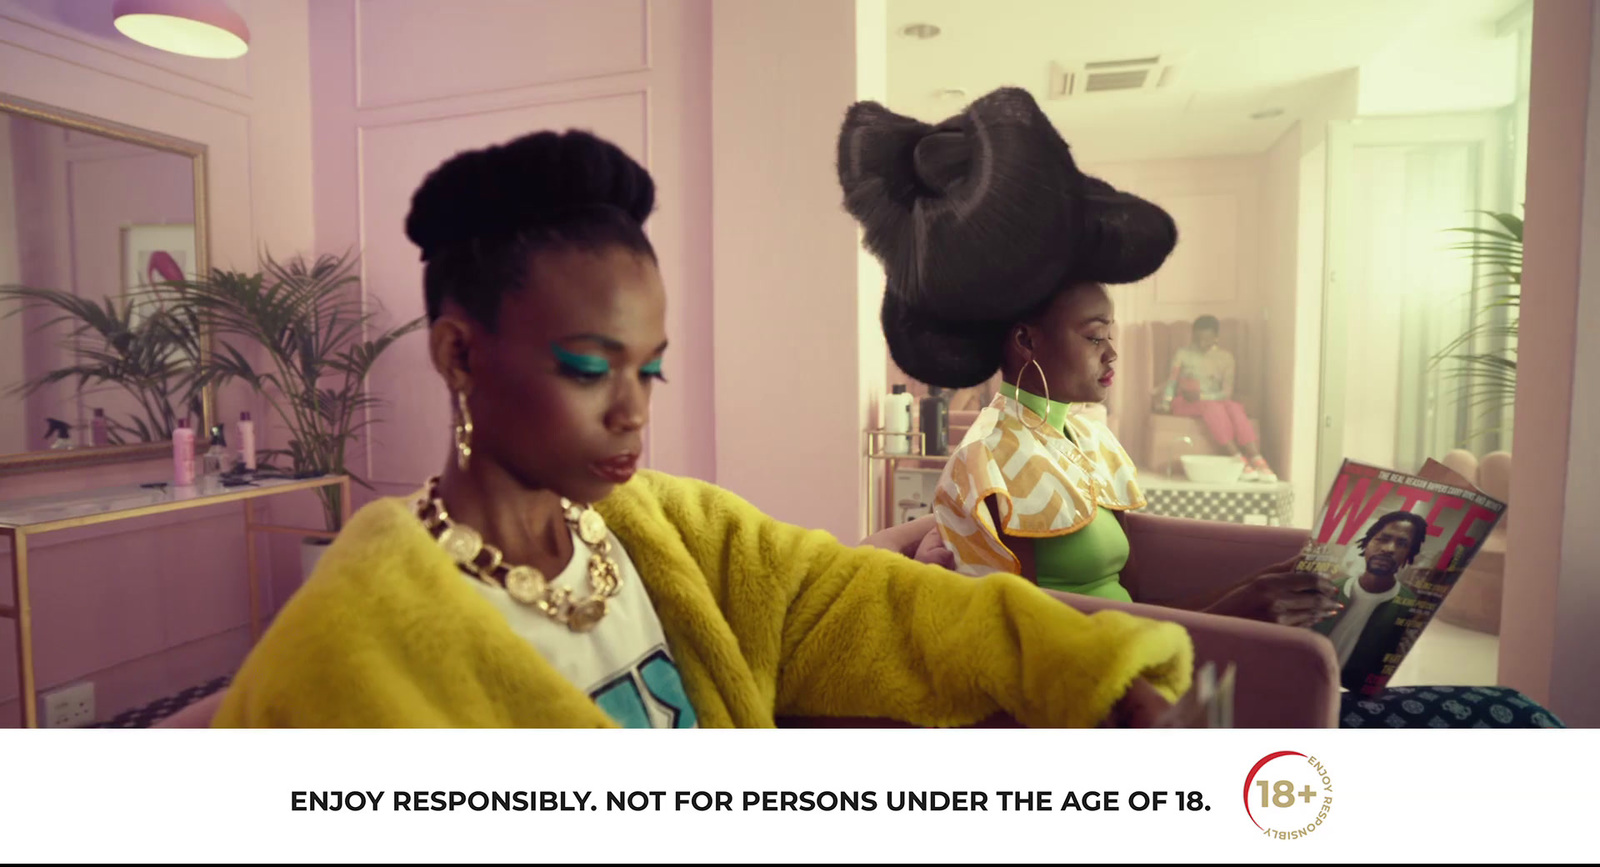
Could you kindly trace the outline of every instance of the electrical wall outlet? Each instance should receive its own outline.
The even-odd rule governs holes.
[[[93,682],[81,682],[43,695],[44,709],[44,725],[48,728],[81,727],[95,723],[95,698]]]

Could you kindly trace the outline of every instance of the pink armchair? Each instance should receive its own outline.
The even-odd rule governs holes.
[[[1211,659],[1220,669],[1233,662],[1237,669],[1235,725],[1241,728],[1266,727],[1296,728],[1337,726],[1340,694],[1338,666],[1333,646],[1325,637],[1310,630],[1166,607],[1199,597],[1217,597],[1248,574],[1298,555],[1309,535],[1303,530],[1172,518],[1128,512],[1125,526],[1133,555],[1125,572],[1126,583],[1136,588],[1143,602],[1130,604],[1080,596],[1062,597],[1084,612],[1115,607],[1137,615],[1180,623],[1189,631],[1195,647],[1197,665]]]
[[[1231,662],[1237,667],[1235,726],[1242,728],[1337,727],[1340,692],[1337,661],[1331,642],[1311,630],[1196,612],[1171,607],[1191,600],[1214,598],[1263,567],[1296,557],[1309,536],[1304,530],[1190,520],[1127,512],[1125,526],[1133,554],[1122,576],[1144,602],[1126,603],[1045,590],[1080,611],[1121,610],[1140,616],[1179,623],[1188,630],[1196,650],[1196,664],[1215,661],[1219,671]],[[882,547],[902,548],[918,532],[905,524],[867,540]],[[880,721],[790,720],[792,725],[891,725]],[[1010,725],[1005,718],[993,718],[984,725]]]

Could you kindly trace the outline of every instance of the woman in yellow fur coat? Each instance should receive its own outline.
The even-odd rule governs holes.
[[[442,472],[408,498],[380,498],[357,513],[239,670],[213,724],[221,726],[636,726],[770,726],[781,716],[874,717],[927,725],[967,725],[1001,712],[1028,726],[1163,725],[1190,682],[1193,651],[1182,628],[1114,612],[1084,616],[1011,574],[971,579],[885,550],[846,547],[827,534],[782,524],[714,485],[636,469],[653,385],[665,377],[665,295],[653,250],[641,227],[655,201],[649,173],[612,144],[576,131],[544,132],[450,159],[432,173],[414,195],[405,230],[422,251],[431,361],[452,395],[455,444]]]

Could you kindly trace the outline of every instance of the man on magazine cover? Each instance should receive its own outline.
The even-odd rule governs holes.
[[[1411,564],[1421,550],[1426,537],[1427,523],[1420,515],[1406,511],[1394,511],[1379,517],[1358,543],[1365,566],[1363,573],[1348,577],[1339,591],[1347,610],[1328,635],[1336,650],[1341,668],[1346,667],[1353,658],[1361,658],[1361,670],[1381,671],[1383,655],[1388,652],[1387,628],[1377,628],[1368,633],[1368,624],[1387,626],[1410,616],[1412,608],[1397,601],[1404,589],[1396,577]]]

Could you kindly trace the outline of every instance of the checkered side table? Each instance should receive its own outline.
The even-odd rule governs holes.
[[[1269,483],[1243,482],[1223,485],[1199,483],[1186,480],[1141,474],[1139,481],[1147,500],[1146,511],[1153,514],[1194,519],[1274,526],[1287,525],[1292,519],[1292,487],[1286,482]]]

